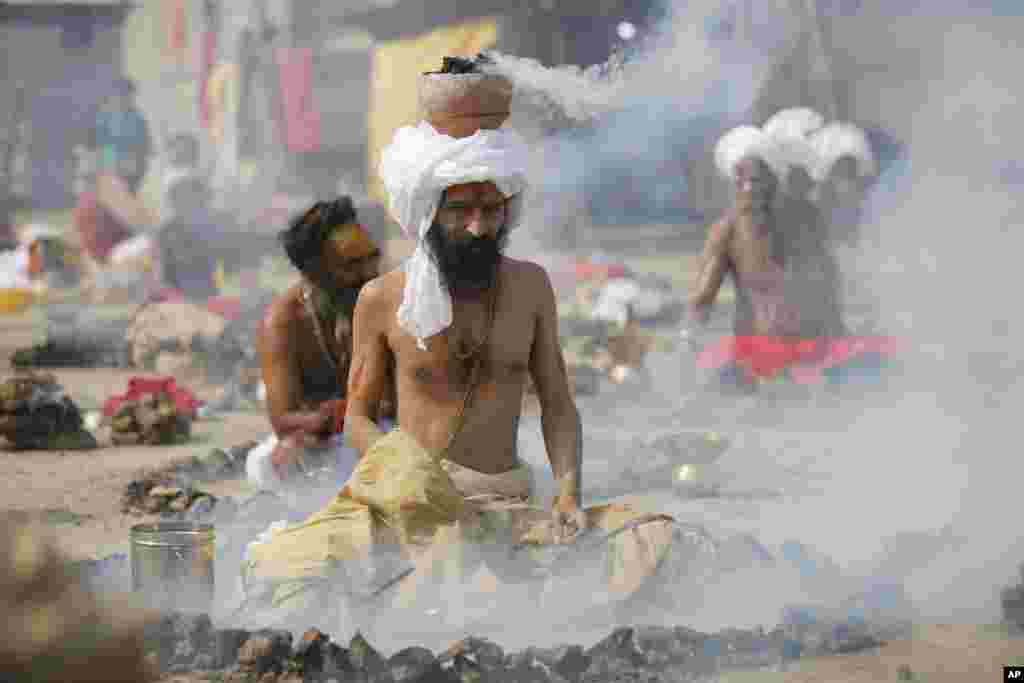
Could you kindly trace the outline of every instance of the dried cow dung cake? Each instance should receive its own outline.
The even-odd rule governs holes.
[[[166,392],[153,393],[137,399],[125,401],[110,418],[111,440],[117,445],[133,445],[137,444],[156,445],[167,445],[179,443],[188,438],[191,432],[191,418],[179,412],[174,397]]]
[[[30,373],[13,376],[0,384],[0,434],[17,449],[73,450],[95,448],[97,444],[94,437],[85,429],[80,409],[66,394],[51,373]]]

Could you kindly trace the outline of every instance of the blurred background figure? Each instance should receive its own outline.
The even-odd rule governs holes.
[[[165,291],[161,298],[180,296],[189,301],[202,302],[218,294],[216,271],[225,229],[222,222],[228,219],[212,210],[210,188],[201,177],[187,175],[180,178],[168,188],[170,218],[160,227],[157,237],[157,250],[161,282],[170,292]]]
[[[130,79],[120,78],[115,83],[114,93],[104,100],[98,113],[92,133],[92,145],[97,155],[97,172],[113,174],[121,179],[132,194],[137,193],[140,185],[147,172],[152,151],[152,138],[145,118],[135,103],[135,85]]]
[[[203,171],[200,165],[200,146],[198,138],[193,133],[181,132],[172,135],[165,148],[165,160],[161,185],[162,193],[162,208],[161,219],[165,221],[171,218],[172,212],[171,201],[169,195],[171,188],[181,179],[191,177],[203,177]]]

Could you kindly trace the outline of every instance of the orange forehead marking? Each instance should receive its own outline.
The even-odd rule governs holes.
[[[362,226],[357,223],[346,223],[335,228],[332,233],[330,239],[337,249],[339,255],[346,259],[353,260],[361,259],[374,255],[379,249]]]

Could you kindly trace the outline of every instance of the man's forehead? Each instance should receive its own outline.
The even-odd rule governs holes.
[[[329,240],[333,245],[337,254],[348,261],[356,261],[378,254],[379,249],[362,225],[357,222],[349,222],[334,227]]]
[[[445,192],[445,199],[450,200],[466,200],[496,198],[505,198],[493,182],[487,181],[453,185],[448,187]]]

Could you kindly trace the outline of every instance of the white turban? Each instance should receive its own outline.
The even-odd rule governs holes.
[[[810,141],[820,160],[817,172],[817,180],[826,179],[834,164],[840,159],[848,156],[856,160],[858,173],[862,177],[875,175],[877,169],[876,160],[867,137],[861,129],[853,124],[841,122],[832,122],[810,136]]]
[[[804,107],[782,109],[767,120],[761,129],[765,135],[772,139],[774,146],[788,167],[803,167],[812,177],[816,177],[822,164],[817,148],[810,142],[810,137],[824,126],[825,121],[823,116],[812,109]]]
[[[825,123],[824,117],[812,109],[804,107],[795,107],[781,110],[768,119],[762,127],[763,132],[771,137],[792,138],[806,138],[821,128]]]
[[[446,329],[452,322],[452,301],[437,266],[431,257],[425,237],[435,218],[442,192],[453,185],[475,182],[493,182],[505,197],[519,195],[525,189],[528,158],[526,146],[518,134],[508,129],[483,129],[468,137],[456,138],[440,133],[426,121],[400,128],[383,152],[379,172],[389,197],[389,208],[407,237],[417,240],[417,248],[405,264],[406,280],[398,316],[400,326],[416,338],[420,348],[426,349],[425,340]]]
[[[755,157],[765,162],[780,180],[786,177],[787,166],[774,139],[755,126],[739,126],[729,131],[720,138],[715,147],[714,156],[717,168],[723,177],[730,180],[735,180],[736,167],[743,159]]]

